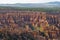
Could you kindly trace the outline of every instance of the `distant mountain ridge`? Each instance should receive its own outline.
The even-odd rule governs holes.
[[[60,2],[56,1],[55,2],[51,2],[45,3],[27,3],[23,4],[25,3],[21,3],[11,4],[0,4],[0,6],[5,6],[16,7],[60,7]]]
[[[48,4],[60,4],[60,2],[56,1],[54,2],[48,2]]]

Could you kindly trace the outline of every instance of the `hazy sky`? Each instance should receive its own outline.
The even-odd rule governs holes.
[[[53,1],[60,1],[60,0],[0,0],[0,4],[3,4],[1,3],[6,4],[18,3],[43,3]]]

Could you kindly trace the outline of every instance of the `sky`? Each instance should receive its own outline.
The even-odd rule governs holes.
[[[9,4],[20,3],[42,3],[49,2],[60,1],[60,0],[0,0],[0,4]]]

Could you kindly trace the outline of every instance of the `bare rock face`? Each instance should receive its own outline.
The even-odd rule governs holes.
[[[8,13],[7,11],[5,12],[0,14],[0,39],[5,40],[20,40],[18,39],[25,40],[46,40],[50,39],[50,40],[54,39],[55,40],[59,40],[60,38],[60,13],[59,15],[57,14],[58,15],[48,14],[45,12],[31,11],[15,11],[17,10],[10,11],[10,9]]]

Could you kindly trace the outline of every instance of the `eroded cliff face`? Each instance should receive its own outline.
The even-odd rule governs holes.
[[[0,16],[0,36],[1,34],[0,39],[6,40],[21,40],[19,39],[24,40],[41,40],[39,39],[43,40],[47,40],[50,39],[50,40],[54,39],[59,40],[60,34],[59,35],[60,31],[60,14],[52,15],[54,14],[49,14],[46,12],[32,11],[13,11],[15,10],[11,11],[10,10],[7,12],[2,13],[1,11]],[[8,37],[9,37],[9,38],[8,39]],[[16,38],[17,39],[15,39],[15,38]]]

